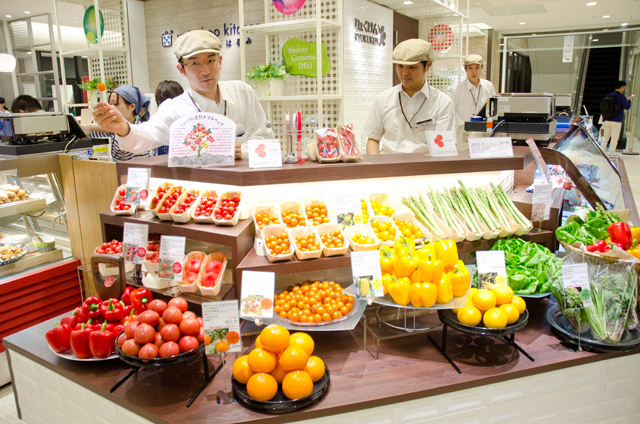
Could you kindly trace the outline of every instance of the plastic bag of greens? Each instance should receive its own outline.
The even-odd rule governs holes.
[[[545,269],[552,293],[557,302],[559,307],[565,318],[572,327],[578,333],[582,333],[589,329],[589,326],[585,310],[581,307],[583,303],[579,292],[574,288],[565,288],[563,282],[561,269],[563,265],[568,264],[583,263],[584,259],[582,254],[578,252],[574,252],[564,257],[559,263],[551,262],[549,266]]]

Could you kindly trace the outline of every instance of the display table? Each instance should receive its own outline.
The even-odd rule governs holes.
[[[516,335],[517,343],[534,358],[533,362],[521,355],[513,347],[493,338],[468,336],[454,331],[449,332],[448,351],[463,373],[458,374],[422,333],[381,344],[380,360],[376,360],[358,344],[362,328],[349,332],[312,333],[316,343],[316,354],[324,360],[331,372],[331,387],[326,397],[319,403],[306,410],[281,416],[270,416],[250,411],[238,404],[218,405],[215,395],[230,375],[230,363],[188,409],[186,404],[203,380],[202,361],[155,370],[143,369],[112,393],[108,390],[129,372],[129,368],[120,360],[80,363],[57,358],[48,348],[43,334],[52,326],[53,319],[8,337],[3,341],[9,355],[16,398],[22,419],[28,423],[54,422],[163,423],[284,423],[323,417],[312,423],[432,422],[444,422],[437,417],[446,417],[449,422],[531,422],[635,422],[640,413],[640,349],[623,354],[600,354],[570,351],[554,336],[544,316],[549,299],[529,299],[530,318],[527,327]],[[246,346],[254,340],[246,336],[242,341]],[[439,340],[440,329],[430,333]],[[217,365],[217,357],[211,356],[211,365]]]

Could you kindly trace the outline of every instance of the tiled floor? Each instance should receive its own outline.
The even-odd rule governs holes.
[[[11,383],[0,388],[0,424],[18,424],[24,422],[18,419]],[[621,154],[618,160],[624,160],[625,166],[628,176],[634,198],[636,201],[636,208],[640,207],[640,155],[627,155]],[[634,151],[640,152],[640,142],[636,142],[634,146]]]

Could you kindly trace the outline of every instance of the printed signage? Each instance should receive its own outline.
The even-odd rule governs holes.
[[[123,238],[123,250],[125,261],[137,264],[142,264],[145,258],[147,253],[146,249],[148,241],[148,225],[144,224],[137,224],[126,222],[124,223]]]
[[[487,137],[485,138],[468,138],[469,148],[469,157],[473,159],[476,158],[488,158],[509,157],[513,157],[513,147],[511,137]]]
[[[356,298],[371,298],[384,296],[380,263],[379,254],[377,250],[371,251],[357,251],[351,252],[351,263],[353,280],[355,285]]]
[[[200,112],[183,117],[171,124],[170,133],[169,154],[168,167],[183,167],[210,168],[224,166],[233,166],[235,161],[236,124],[231,119],[219,114]]]
[[[381,25],[367,21],[363,22],[356,18],[355,17],[354,24],[355,30],[354,37],[354,41],[373,45],[384,46],[386,45],[386,34],[384,25]]]
[[[248,150],[249,168],[261,168],[282,167],[281,145],[279,140],[275,139],[268,139],[264,140],[248,140],[247,143]]]
[[[185,249],[186,241],[185,237],[175,236],[168,236],[162,235],[161,238],[159,258],[159,277],[166,280],[179,282],[182,281],[182,275],[183,269],[182,265],[185,255]]]
[[[453,133],[452,131],[427,131],[427,137],[430,154],[433,157],[440,157],[457,156],[458,154]]]
[[[317,77],[317,62],[316,55],[317,51],[316,42],[305,42],[296,38],[292,38],[285,42],[282,49],[282,53],[287,71],[290,75],[301,75],[313,78]],[[331,64],[327,52],[327,48],[325,43],[321,43],[322,71],[322,76],[327,75],[331,69]]]
[[[240,313],[241,317],[266,318],[272,318],[273,314],[275,283],[275,272],[242,271],[242,283]]]
[[[592,306],[593,304],[589,282],[588,267],[586,263],[578,263],[574,264],[562,265],[563,284],[565,292],[565,308],[582,308]]]
[[[203,324],[205,335],[210,337],[211,341],[205,348],[206,354],[221,354],[229,352],[240,352],[242,347],[241,344],[238,308],[238,300],[231,300],[229,301],[208,302],[202,303]]]
[[[359,195],[354,193],[347,193],[345,194],[336,194],[335,198],[337,222],[341,227],[343,229],[350,226],[363,223],[362,202]]]
[[[536,183],[534,186],[532,200],[532,214],[531,221],[544,221],[548,220],[550,216],[551,200],[553,187],[551,183]]]
[[[504,251],[477,251],[476,255],[478,278],[479,288],[490,289],[497,284],[507,284],[507,276]]]
[[[125,202],[131,204],[139,205],[141,199],[146,199],[148,196],[149,170],[148,168],[128,168],[128,174],[125,198]]]
[[[305,0],[273,0],[272,2],[274,7],[282,14],[289,15],[293,14],[297,12],[301,9],[305,2]]]

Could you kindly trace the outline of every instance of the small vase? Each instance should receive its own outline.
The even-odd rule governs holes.
[[[284,84],[284,81],[277,79],[271,79],[267,80],[260,84],[254,85],[257,97],[262,98],[282,96]]]

